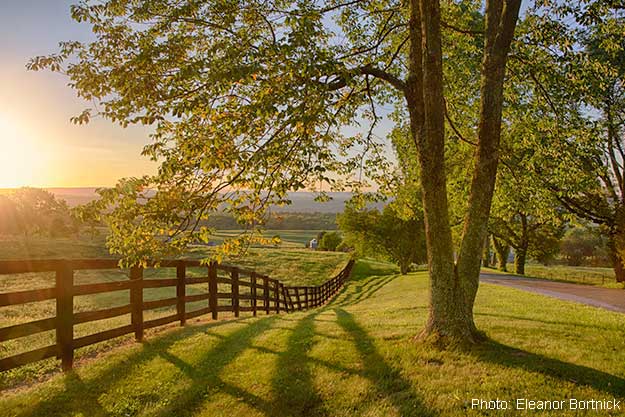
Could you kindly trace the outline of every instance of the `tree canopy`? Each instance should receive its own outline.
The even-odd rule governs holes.
[[[73,120],[81,124],[98,114],[124,126],[141,123],[153,126],[152,142],[144,148],[144,154],[162,163],[156,176],[122,180],[114,189],[101,191],[102,199],[91,207],[106,219],[113,230],[108,242],[112,251],[124,255],[127,263],[137,263],[181,249],[196,239],[206,239],[210,231],[198,226],[208,215],[223,206],[244,224],[256,225],[264,206],[287,203],[286,192],[301,189],[339,188],[364,189],[367,179],[385,175],[390,164],[384,156],[384,139],[375,135],[382,105],[396,107],[398,123],[405,126],[418,167],[422,193],[432,291],[430,314],[424,335],[475,341],[480,338],[472,318],[482,252],[498,163],[506,64],[518,17],[520,0],[487,1],[485,9],[479,1],[441,2],[433,0],[262,1],[217,2],[192,0],[110,1],[84,1],[72,7],[72,18],[91,25],[96,39],[90,43],[62,42],[59,54],[34,58],[28,67],[66,72],[80,97],[98,104]],[[466,170],[469,183],[457,260],[455,262],[450,221],[446,161],[446,124],[459,133],[456,123],[468,106],[477,109],[474,120],[467,119],[458,125],[474,133],[473,165]],[[454,67],[464,68],[465,77],[446,83],[445,72]],[[472,88],[460,89],[463,79],[473,79]],[[361,126],[354,135],[344,126]]]

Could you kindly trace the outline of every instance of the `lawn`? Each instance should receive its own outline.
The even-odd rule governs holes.
[[[477,325],[486,332],[490,342],[466,351],[440,351],[412,341],[426,320],[428,294],[426,273],[419,272],[400,277],[390,264],[360,260],[347,287],[330,305],[306,312],[215,322],[200,322],[152,336],[144,344],[128,344],[79,365],[74,373],[56,376],[49,381],[4,395],[0,402],[0,416],[394,416],[534,415],[538,411],[492,412],[471,408],[471,399],[506,400],[525,398],[532,400],[607,399],[625,397],[625,315],[523,292],[515,289],[483,284],[478,294],[475,310]],[[540,415],[576,415],[573,411],[540,412]],[[625,415],[623,404],[617,415]]]
[[[623,288],[625,284],[616,282],[613,268],[601,267],[572,266],[564,265],[551,265],[547,266],[539,264],[527,264],[525,268],[525,276],[579,284],[599,286],[609,288]],[[507,267],[509,273],[514,273],[514,265],[509,263]],[[488,268],[485,272],[493,273],[498,271]]]

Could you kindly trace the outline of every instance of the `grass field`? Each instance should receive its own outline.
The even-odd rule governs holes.
[[[336,275],[348,261],[349,255],[342,253],[316,252],[304,249],[251,248],[245,257],[226,260],[232,263],[250,268],[278,279],[288,285],[317,285]],[[15,259],[55,257],[85,258],[106,256],[102,238],[83,237],[82,239],[24,240],[18,242],[0,241],[0,259]],[[0,328],[55,316],[55,301],[51,300],[14,306],[0,307]],[[33,382],[57,368],[57,361],[51,359],[34,363],[8,372],[0,373],[0,390],[17,384]],[[0,275],[0,293],[39,288],[46,288],[55,286],[53,273]],[[74,297],[74,312],[90,311],[127,305],[129,301],[129,290]],[[55,331],[49,331],[30,336],[0,343],[0,358],[47,346],[55,342]],[[117,270],[76,271],[73,281],[77,284],[128,280],[127,271]],[[74,336],[78,337],[129,324],[131,316],[126,315],[75,326]],[[119,340],[110,341],[77,350],[77,359],[90,356],[131,339],[129,335]],[[145,301],[176,297],[175,287],[144,289]],[[147,269],[144,274],[147,279],[175,278],[175,268]],[[145,320],[174,314],[175,306],[145,311]],[[187,286],[188,295],[206,292],[206,285],[199,284]],[[190,276],[206,276],[206,268],[191,268],[187,271]],[[187,303],[187,312],[204,307],[206,302]],[[201,248],[190,255],[195,256],[204,256],[207,248]],[[229,288],[224,288],[222,292],[229,292]]]
[[[625,399],[625,315],[527,293],[515,289],[482,284],[475,307],[476,322],[491,341],[468,351],[439,351],[412,341],[426,319],[428,294],[426,273],[420,272],[398,277],[395,268],[385,263],[359,261],[349,284],[332,304],[308,312],[216,322],[198,323],[150,337],[146,343],[125,345],[79,366],[74,374],[60,375],[40,385],[4,395],[0,402],[0,416],[349,416],[588,415],[587,411],[540,412],[528,410],[491,412],[471,408],[472,398],[511,400],[518,398],[541,400]],[[593,412],[598,415],[625,415],[625,406],[619,413]]]
[[[283,248],[304,248],[307,242],[316,237],[321,230],[265,230],[262,236],[269,238],[277,236],[281,239],[281,243],[279,246]],[[236,230],[222,230],[217,232],[212,240],[219,243],[226,238],[235,237],[243,232],[242,231]]]
[[[529,277],[541,278],[558,281],[575,283],[579,284],[599,286],[609,288],[623,288],[625,284],[616,282],[613,268],[558,265],[546,266],[538,264],[527,264],[525,268],[525,275]],[[508,264],[508,273],[514,273],[514,264]],[[491,268],[485,270],[491,272],[497,272]]]
[[[95,235],[83,230],[80,235],[63,238],[52,238],[33,236],[16,238],[12,237],[6,238],[0,237],[0,259],[54,258],[63,258],[67,257],[78,258],[110,257],[105,245],[105,229],[98,229]],[[279,236],[282,242],[278,247],[282,248],[298,248],[303,249],[308,241],[317,235],[321,231],[315,230],[266,230],[263,235],[267,237]],[[214,236],[213,241],[219,243],[229,237],[234,237],[242,233],[242,231],[234,230],[217,231]]]

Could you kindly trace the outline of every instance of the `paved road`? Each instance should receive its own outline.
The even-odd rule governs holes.
[[[479,281],[483,282],[512,287],[561,299],[580,303],[618,312],[625,313],[625,290],[621,289],[612,289],[585,285],[556,282],[542,279],[530,278],[509,274],[501,274],[481,273]]]

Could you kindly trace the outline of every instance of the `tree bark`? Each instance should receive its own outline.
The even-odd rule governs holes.
[[[445,165],[445,141],[442,51],[440,27],[441,23],[439,0],[410,0],[410,45],[409,72],[405,93],[408,105],[411,132],[418,154],[425,222],[431,297],[428,319],[422,337],[463,342],[477,342],[481,337],[473,321],[473,306],[478,285],[481,258],[497,169],[503,97],[503,85],[507,55],[516,25],[520,0],[487,0],[486,39],[482,67],[480,120],[478,128],[478,148],[462,243],[458,263],[454,265],[454,254],[448,208]]]
[[[616,280],[616,282],[625,282],[625,268],[623,264],[623,260],[619,252],[620,252],[614,236],[610,236],[608,244],[608,248],[610,253],[610,258],[612,262]]]
[[[482,265],[485,267],[490,267],[491,263],[490,264],[491,259],[490,246],[490,237],[487,233],[484,243],[484,248],[482,258]]]
[[[493,235],[493,242],[498,262],[498,269],[502,271],[507,272],[507,262],[510,251],[510,246],[502,240],[497,239]]]
[[[525,267],[527,252],[527,245],[525,245],[515,249],[515,257],[514,259],[515,273],[521,275],[525,275]]]
[[[486,0],[486,23],[484,52],[481,71],[480,106],[480,117],[478,127],[478,142],[475,165],[471,184],[467,214],[465,220],[461,245],[457,262],[457,274],[462,278],[463,306],[467,315],[473,317],[473,307],[479,283],[480,263],[480,254],[487,231],[488,221],[494,191],[499,155],[503,101],[503,88],[508,54],[516,26],[521,0]]]

